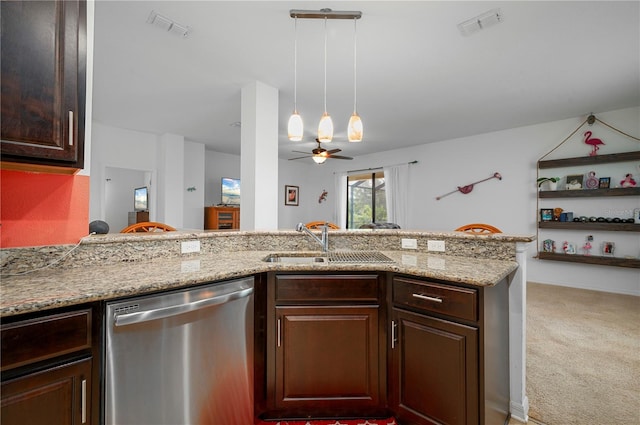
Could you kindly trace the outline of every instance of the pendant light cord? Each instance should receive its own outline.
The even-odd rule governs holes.
[[[325,15],[324,22],[324,112],[326,115],[327,111],[326,103],[327,95],[327,18]]]
[[[298,114],[297,113],[297,41],[298,37],[297,22],[297,15],[294,20],[294,34],[295,32],[294,40],[294,113]]]
[[[357,20],[358,19],[354,18],[354,114],[357,113]]]

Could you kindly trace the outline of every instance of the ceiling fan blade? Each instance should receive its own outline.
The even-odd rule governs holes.
[[[308,155],[299,157],[291,158],[288,160],[294,160],[301,159],[305,158],[312,157],[312,155]]]
[[[338,159],[351,160],[354,158],[340,155],[331,155],[327,157],[333,159]]]
[[[303,151],[292,150],[292,152],[299,153],[301,153],[309,155],[311,153]]]
[[[334,149],[327,151],[328,152],[326,153],[330,155],[336,153],[341,152],[341,149]]]

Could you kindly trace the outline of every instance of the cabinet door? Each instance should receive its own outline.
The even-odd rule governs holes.
[[[78,425],[91,423],[90,401],[91,397],[91,358],[56,367],[4,382],[1,387],[2,398],[1,403],[2,425],[46,424],[51,425]]]
[[[2,31],[1,36],[2,49],[1,56],[1,150],[4,161],[30,162],[51,165],[63,165],[79,168],[83,168],[85,67],[85,3],[81,1],[2,1],[1,10]]]
[[[352,409],[376,407],[380,401],[378,338],[378,306],[307,306],[281,306],[276,308],[276,348],[275,407],[292,411],[296,409],[317,409],[316,411],[334,412],[340,409]]]
[[[413,313],[394,308],[392,315],[391,348],[392,361],[390,378],[391,392],[390,396],[392,407],[400,423],[425,424],[471,425],[479,423],[478,364],[478,329],[444,320]]]

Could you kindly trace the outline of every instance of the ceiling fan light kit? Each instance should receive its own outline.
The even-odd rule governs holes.
[[[358,142],[362,141],[363,135],[363,126],[362,121],[356,111],[356,101],[357,97],[356,90],[356,32],[357,28],[356,24],[357,20],[361,18],[363,12],[357,11],[334,11],[330,9],[312,10],[302,10],[292,9],[290,12],[290,17],[295,19],[294,63],[294,111],[289,120],[288,127],[288,136],[291,141],[302,141],[303,129],[302,119],[298,113],[297,108],[297,19],[324,19],[324,110],[318,126],[318,134],[317,139],[318,143],[328,143],[332,141],[334,128],[331,117],[327,111],[326,103],[327,97],[327,19],[352,19],[354,22],[354,111],[349,121],[348,128],[348,140],[351,142]],[[318,157],[315,153],[313,158],[316,163],[323,163],[328,157],[327,155]]]

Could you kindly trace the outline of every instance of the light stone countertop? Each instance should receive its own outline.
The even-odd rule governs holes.
[[[185,287],[197,284],[240,277],[270,271],[307,271],[330,272],[368,271],[386,271],[481,286],[495,285],[519,267],[515,260],[476,258],[418,252],[380,250],[396,262],[385,264],[329,263],[307,264],[269,263],[262,260],[271,253],[283,251],[241,251],[193,254],[128,262],[88,265],[70,268],[49,268],[22,275],[12,276],[3,276],[0,291],[0,317],[80,304],[87,302],[105,300]]]

